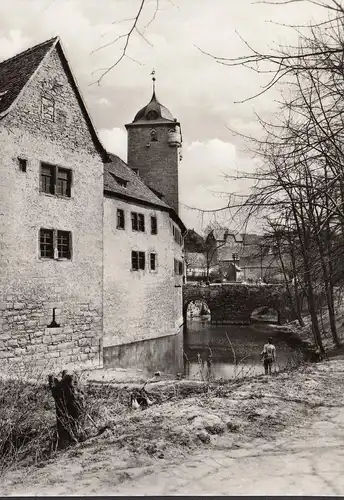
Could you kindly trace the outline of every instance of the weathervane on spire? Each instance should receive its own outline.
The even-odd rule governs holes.
[[[155,94],[155,80],[156,82],[155,73],[155,69],[153,69],[151,75],[152,75],[153,87],[153,91]]]

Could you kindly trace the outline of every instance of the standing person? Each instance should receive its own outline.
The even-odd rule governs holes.
[[[271,371],[272,363],[276,361],[276,349],[274,345],[272,343],[272,338],[270,337],[267,344],[265,344],[262,352],[261,355],[263,358],[264,367],[265,371],[265,375],[271,375]]]

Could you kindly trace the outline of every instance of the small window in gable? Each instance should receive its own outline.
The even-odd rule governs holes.
[[[116,183],[122,187],[127,187],[128,181],[117,176],[111,172],[111,176],[115,179]]]
[[[46,95],[42,95],[41,102],[41,112],[42,118],[53,122],[55,119],[55,100],[50,96]]]
[[[18,156],[18,162],[20,171],[25,172],[27,171],[27,160],[22,158],[19,158]]]

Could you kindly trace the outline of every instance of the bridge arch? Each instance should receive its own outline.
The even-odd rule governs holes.
[[[186,320],[187,307],[190,302],[197,300],[202,300],[206,302],[211,312],[211,320],[213,323],[226,324],[250,324],[252,311],[260,307],[270,307],[276,310],[278,314],[278,321],[281,325],[291,316],[287,306],[288,302],[285,289],[282,285],[251,285],[236,283],[225,284],[212,284],[205,286],[201,286],[197,284],[185,284],[183,287],[183,305],[184,319]]]
[[[280,311],[275,307],[277,305],[267,304],[266,305],[262,305],[255,308],[251,311],[250,318],[251,322],[265,322],[281,324],[280,315]]]

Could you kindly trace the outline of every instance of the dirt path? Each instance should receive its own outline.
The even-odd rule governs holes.
[[[304,406],[304,416],[276,432],[271,424],[270,428],[262,425],[260,438],[227,433],[216,436],[209,446],[200,447],[194,452],[186,451],[185,455],[160,459],[130,452],[125,456],[117,450],[105,436],[93,446],[80,450],[75,449],[69,457],[63,456],[41,468],[16,471],[8,476],[0,489],[3,495],[209,495],[344,495],[344,398],[341,381],[344,376],[344,359],[339,359],[310,368],[309,374],[292,376],[301,383],[296,390],[302,402],[306,400],[302,390],[314,391],[313,401],[320,395],[320,404],[313,408],[303,403],[284,403],[291,413],[291,404]],[[274,406],[283,404],[280,398],[271,402],[271,411],[265,401],[261,413],[272,411]],[[276,381],[268,384],[269,391],[282,382]]]
[[[224,438],[217,448],[222,445],[224,449],[207,450],[194,456],[185,463],[154,472],[133,482],[129,480],[111,490],[111,494],[132,495],[139,494],[152,495],[344,495],[344,408],[332,408],[322,412],[321,418],[306,426],[294,430],[290,437],[290,430],[273,442],[258,439],[237,450],[227,450]]]

